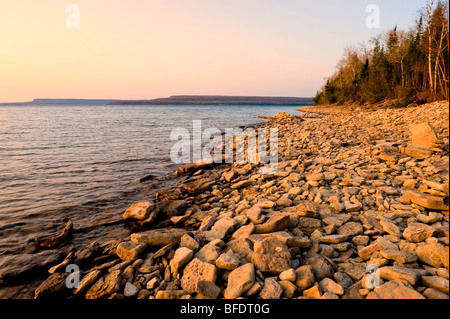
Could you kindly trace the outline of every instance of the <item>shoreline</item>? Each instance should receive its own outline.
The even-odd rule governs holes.
[[[279,172],[269,175],[259,175],[255,165],[222,164],[214,168],[192,166],[181,173],[174,187],[155,195],[159,202],[134,211],[129,236],[110,246],[89,248],[56,258],[38,266],[44,272],[66,258],[46,280],[40,283],[36,291],[28,291],[24,297],[94,298],[185,299],[200,297],[208,299],[223,298],[292,298],[333,299],[398,298],[404,296],[415,298],[448,298],[448,156],[449,150],[448,127],[448,103],[439,102],[402,109],[370,109],[322,106],[302,107],[303,115],[278,115],[261,124],[267,127],[278,126],[280,139]],[[442,151],[419,152],[420,159],[401,152],[411,141],[408,124],[429,121],[442,141]],[[65,265],[78,262],[82,271],[82,288],[76,295],[60,283],[66,280]],[[383,283],[379,288],[367,287],[366,268],[370,265],[378,266]],[[149,218],[155,215],[146,232],[132,225]],[[428,200],[418,193],[432,195],[440,199]],[[168,226],[181,231],[164,231]],[[315,121],[304,121],[312,115]]]

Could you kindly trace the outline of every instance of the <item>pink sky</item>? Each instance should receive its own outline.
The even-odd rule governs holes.
[[[359,43],[398,23],[401,28],[411,23],[417,10],[423,1],[413,0],[378,1],[384,13],[382,30],[368,30],[365,26],[365,6],[375,1],[353,0],[332,1],[270,0],[135,0],[122,1],[100,0],[38,0],[0,0],[0,102],[25,101],[35,98],[95,98],[138,99],[162,97],[177,94],[207,94],[285,96],[312,96],[323,83],[324,78],[331,74],[345,46]],[[66,28],[66,6],[72,2],[80,7],[80,29]]]

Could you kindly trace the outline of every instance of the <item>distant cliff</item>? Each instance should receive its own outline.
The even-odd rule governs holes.
[[[106,105],[114,100],[108,99],[34,99],[33,101],[27,102],[0,103],[0,106],[84,106],[82,105],[89,106],[97,106]]]
[[[297,106],[312,105],[313,102],[312,98],[287,97],[267,97],[245,96],[211,96],[193,95],[191,96],[181,95],[179,96],[172,96],[168,98],[163,98],[148,100],[123,100],[111,101],[108,105],[292,105]]]

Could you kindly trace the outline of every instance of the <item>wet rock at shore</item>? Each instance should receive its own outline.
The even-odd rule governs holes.
[[[189,232],[183,229],[173,228],[167,228],[163,229],[159,229],[151,230],[139,233],[131,234],[131,240],[136,243],[144,243],[150,246],[157,247],[162,247],[171,244],[178,244],[181,242],[181,238]]]
[[[50,251],[45,251],[34,254],[26,254],[10,256],[2,256],[2,260],[0,262],[0,283],[12,282],[23,279],[30,275],[36,275],[36,273],[42,273],[52,266],[56,264],[61,260],[63,256],[61,252],[56,250],[48,250]]]

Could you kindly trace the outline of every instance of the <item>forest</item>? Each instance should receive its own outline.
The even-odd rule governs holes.
[[[370,45],[362,45],[358,47],[349,47],[345,49],[343,58],[338,63],[336,72],[326,80],[326,84],[317,93],[314,99],[314,104],[343,104],[347,103],[374,104],[387,100],[393,100],[395,106],[401,107],[414,103],[421,104],[438,100],[449,100],[449,1],[427,0],[426,5],[419,10],[415,23],[409,30],[400,30],[396,27],[370,40]]]

